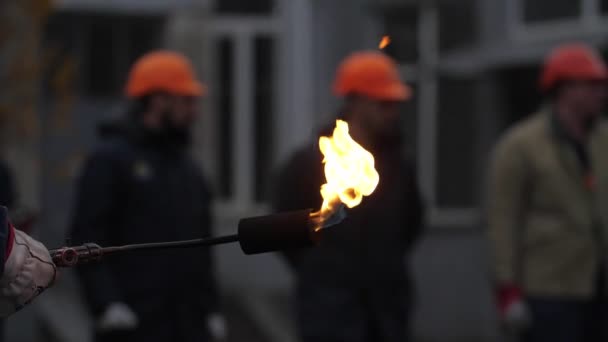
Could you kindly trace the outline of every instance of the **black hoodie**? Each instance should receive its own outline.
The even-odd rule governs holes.
[[[94,242],[104,246],[198,238],[211,235],[211,194],[199,168],[184,149],[147,131],[135,121],[105,123],[100,129],[103,141],[90,155],[81,173],[77,188],[71,230],[74,243]],[[87,301],[94,314],[100,314],[111,302],[125,302],[140,316],[140,321],[151,320],[171,331],[190,322],[194,328],[184,333],[195,336],[205,331],[199,327],[206,314],[217,310],[217,294],[209,249],[190,249],[192,250],[143,252],[109,258],[102,263],[79,268],[79,275]],[[198,339],[175,336],[175,340],[189,341]],[[148,341],[156,341],[156,337],[152,336]]]
[[[404,159],[396,146],[383,144],[367,148],[374,154],[376,168],[380,176],[379,185],[371,196],[365,197],[360,205],[347,211],[347,217],[343,222],[324,231],[320,247],[287,253],[287,257],[297,276],[297,301],[300,329],[304,340],[342,340],[357,341],[366,336],[372,340],[381,335],[384,341],[403,341],[410,301],[410,283],[404,259],[421,233],[423,212],[423,207],[412,162]],[[321,184],[325,182],[321,154],[316,143],[296,152],[280,172],[275,185],[274,210],[282,211],[319,207],[322,201],[319,191]],[[324,135],[331,135],[331,128],[320,132]]]

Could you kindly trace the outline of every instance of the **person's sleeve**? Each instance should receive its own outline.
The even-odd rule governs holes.
[[[491,252],[493,256],[493,265],[494,277],[498,284],[517,284],[518,262],[520,250],[519,238],[521,227],[522,212],[525,201],[525,195],[527,180],[527,170],[524,152],[511,137],[507,137],[498,144],[493,153],[489,169],[486,204],[489,243]]]
[[[120,203],[122,185],[120,179],[120,168],[118,160],[108,151],[99,151],[91,156],[85,164],[78,183],[75,198],[75,204],[71,229],[71,237],[74,244],[93,242],[103,246],[114,245],[113,240],[115,223],[120,221],[121,208]],[[93,265],[87,265],[79,266],[77,270],[87,300],[93,312],[97,314],[106,308],[111,302],[121,302],[121,293],[119,285],[108,268],[103,262]]]
[[[406,242],[409,247],[418,240],[422,234],[424,228],[425,208],[424,202],[421,195],[418,183],[417,173],[414,165],[409,162],[406,166],[406,204],[404,209],[406,214]]]

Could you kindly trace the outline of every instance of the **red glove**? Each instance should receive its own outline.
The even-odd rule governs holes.
[[[514,333],[519,333],[525,330],[531,324],[532,316],[530,311],[524,300],[522,292],[520,288],[514,285],[503,285],[497,289],[497,302],[501,320],[506,329]]]
[[[502,318],[504,317],[509,307],[514,303],[522,300],[522,292],[520,288],[514,285],[505,285],[498,288],[497,293],[498,308]]]

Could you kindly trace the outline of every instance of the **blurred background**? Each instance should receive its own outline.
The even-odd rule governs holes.
[[[238,218],[267,212],[274,171],[296,148],[315,139],[317,128],[331,121],[340,105],[329,90],[336,66],[349,52],[360,49],[376,49],[383,34],[393,38],[386,51],[401,63],[403,76],[415,89],[415,98],[403,106],[403,129],[408,139],[407,152],[416,157],[423,195],[429,207],[427,233],[415,252],[412,260],[417,294],[414,330],[419,341],[493,341],[499,336],[486,267],[487,259],[482,238],[480,203],[484,167],[490,147],[505,127],[537,108],[540,100],[536,81],[542,56],[557,43],[574,40],[586,41],[608,53],[608,0],[7,0],[0,2],[0,120],[2,154],[15,178],[16,206],[36,214],[35,235],[51,248],[64,244],[75,179],[84,156],[96,142],[98,122],[120,115],[126,108],[121,90],[131,63],[144,52],[161,47],[175,49],[189,56],[210,90],[202,104],[203,115],[197,128],[195,152],[215,190],[215,234],[234,233]],[[274,255],[244,256],[236,245],[215,248],[224,307],[233,341],[295,342],[289,293],[292,278],[282,261]],[[27,310],[9,319],[9,341],[85,342],[89,321],[72,274],[66,271],[57,286]]]

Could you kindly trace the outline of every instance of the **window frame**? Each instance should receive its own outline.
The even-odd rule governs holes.
[[[526,23],[524,20],[524,7],[523,0],[505,0],[505,8],[508,36],[512,41],[521,42],[531,42],[544,41],[556,39],[575,39],[581,36],[597,33],[608,33],[608,14],[605,15],[601,14],[600,0],[581,0],[581,14],[579,18],[565,19],[555,19],[544,22],[532,23]]]
[[[430,227],[449,228],[471,227],[479,223],[481,216],[480,209],[476,207],[440,207],[437,195],[438,186],[437,159],[439,153],[437,149],[438,143],[438,111],[437,102],[439,98],[439,65],[440,61],[439,36],[439,8],[431,4],[424,4],[419,7],[418,36],[418,60],[414,63],[406,63],[400,64],[400,69],[403,79],[407,82],[415,82],[417,86],[418,105],[416,113],[417,117],[417,166],[418,180],[423,199],[427,206],[427,221]]]
[[[217,210],[221,212],[233,212],[236,208],[250,212],[266,212],[269,207],[268,203],[255,201],[255,170],[254,151],[255,135],[253,131],[254,123],[254,114],[253,106],[255,93],[254,88],[254,42],[257,37],[263,36],[278,39],[277,21],[271,17],[252,17],[219,16],[209,22],[209,41],[214,42],[225,38],[233,43],[232,78],[232,88],[230,92],[234,100],[232,111],[232,132],[234,139],[232,146],[232,172],[230,181],[232,190],[229,197],[218,199],[216,206]],[[274,112],[278,114],[277,95],[273,102]],[[212,111],[217,115],[223,115],[217,109]],[[220,151],[215,151],[216,156],[215,161],[219,161],[217,156]]]
[[[254,61],[245,62],[245,54],[254,55],[253,47],[256,37],[268,37],[274,40],[274,51],[277,69],[273,73],[273,87],[275,91],[272,101],[274,116],[272,123],[272,138],[275,142],[270,162],[273,170],[287,159],[295,148],[299,147],[309,140],[314,124],[312,105],[312,76],[310,72],[313,68],[311,50],[312,41],[311,34],[312,19],[311,6],[308,0],[275,0],[275,9],[271,15],[255,16],[213,15],[206,24],[204,45],[206,50],[213,49],[213,41],[220,37],[228,37],[235,40],[233,95],[235,103],[233,132],[238,140],[233,145],[233,162],[234,174],[232,178],[233,190],[231,197],[215,200],[214,209],[219,218],[267,213],[271,208],[269,201],[255,201],[255,164],[253,158],[255,135],[253,131],[254,71],[251,67]],[[211,87],[208,105],[210,116],[221,115],[215,106]],[[215,62],[212,57],[205,63],[209,75],[217,74],[214,69]],[[211,168],[215,169],[214,164],[217,160],[218,149],[209,151]],[[244,82],[238,81],[240,72],[249,74]],[[213,140],[216,141],[215,134],[211,129],[207,129]],[[239,108],[249,114],[238,114]],[[239,48],[238,41],[247,46]],[[250,95],[243,96],[240,91]],[[210,118],[211,123],[217,118]],[[220,175],[213,174],[215,179]]]

